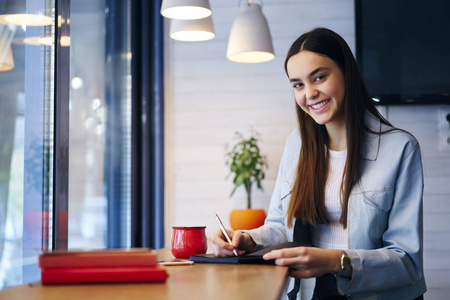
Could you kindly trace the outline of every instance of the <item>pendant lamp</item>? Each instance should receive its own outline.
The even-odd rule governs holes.
[[[8,46],[3,56],[3,57],[4,58],[0,57],[0,72],[4,71],[8,71],[13,69],[14,67],[14,61],[11,46]]]
[[[3,0],[0,6],[0,23],[5,24],[12,24],[18,26],[44,26],[51,25],[53,22],[52,18],[46,15],[45,15],[44,11],[34,11],[30,12],[26,10],[26,0]]]
[[[19,26],[25,24],[25,26],[44,26],[51,25],[53,21],[51,17],[43,15],[44,14],[2,14],[4,15],[0,15],[0,23],[7,24],[13,24]]]
[[[261,5],[256,3],[249,3],[246,2],[240,6],[238,14],[233,23],[228,42],[227,57],[230,61],[241,63],[258,63],[270,61],[275,58],[273,47],[272,40],[267,20],[263,14],[262,11]]]
[[[161,7],[161,13],[164,17],[172,19],[186,20],[201,19],[208,17],[212,14],[209,2],[209,0],[163,0]]]
[[[14,36],[16,31],[16,27],[12,25],[6,25],[0,24],[0,71],[8,71],[14,68],[14,63],[12,50],[11,45]]]
[[[215,35],[213,27],[212,18],[210,17],[194,20],[182,20],[172,19],[170,26],[170,38],[181,41],[204,41],[212,39]]]

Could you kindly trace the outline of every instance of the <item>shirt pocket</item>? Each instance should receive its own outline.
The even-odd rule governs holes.
[[[365,231],[372,241],[373,244],[381,246],[381,238],[386,229],[387,231],[389,214],[392,207],[393,199],[393,190],[376,190],[364,191],[351,195],[352,206],[357,209],[353,211],[353,215],[348,216],[356,219],[359,229]]]
[[[362,191],[363,198],[363,200],[369,207],[370,208],[378,210],[382,210],[383,212],[387,212],[391,209],[393,200],[393,190],[391,189],[387,189],[383,190]]]

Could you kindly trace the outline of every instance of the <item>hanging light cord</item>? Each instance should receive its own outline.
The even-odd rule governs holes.
[[[253,1],[254,0],[247,0],[247,4],[250,6]],[[238,7],[240,7],[240,5],[242,1],[243,0],[239,0],[238,3]],[[263,2],[264,1],[260,0],[261,4],[261,7],[263,7]]]

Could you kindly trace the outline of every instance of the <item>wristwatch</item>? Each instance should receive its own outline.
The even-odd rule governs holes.
[[[338,275],[347,277],[351,278],[352,277],[353,269],[350,258],[347,253],[346,251],[342,251],[341,250],[342,254],[340,262],[340,271],[335,274]]]

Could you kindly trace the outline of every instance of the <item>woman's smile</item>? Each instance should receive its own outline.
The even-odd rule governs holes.
[[[326,106],[330,101],[330,99],[325,99],[327,100],[320,101],[313,104],[308,105],[314,110],[315,110],[316,113],[322,111],[321,107],[322,108],[326,109],[323,107]]]

